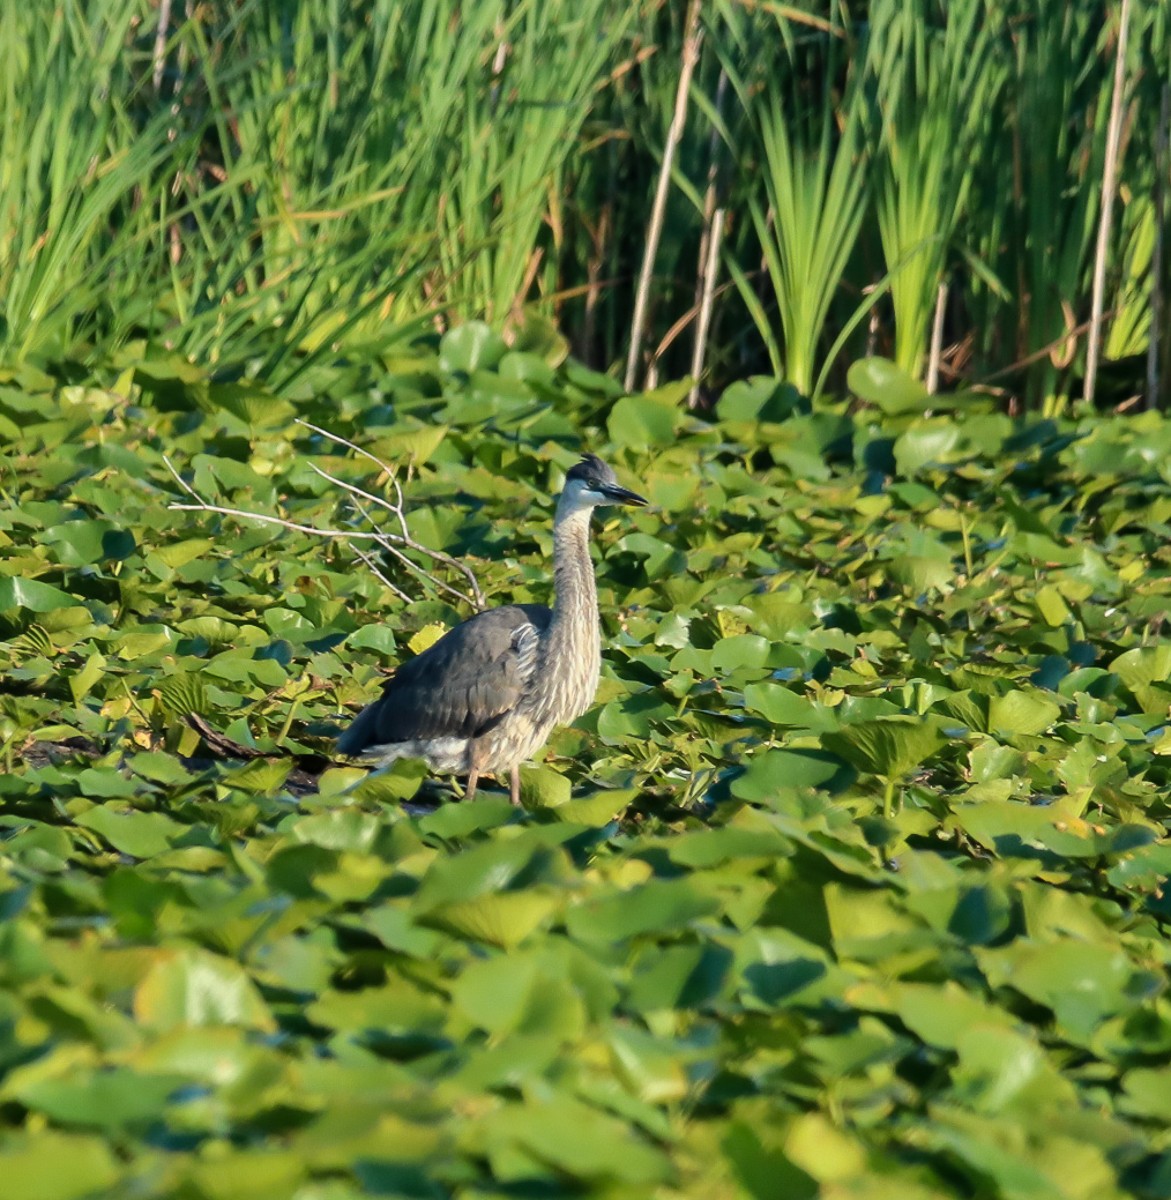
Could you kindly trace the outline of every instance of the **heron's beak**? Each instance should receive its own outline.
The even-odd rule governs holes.
[[[615,484],[606,484],[600,490],[610,503],[634,506],[647,506],[649,501],[634,492]]]

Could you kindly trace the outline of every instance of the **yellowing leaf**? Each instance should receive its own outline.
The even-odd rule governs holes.
[[[408,641],[408,647],[416,655],[422,652],[438,641],[447,631],[444,625],[437,623],[429,623],[417,631]]]
[[[505,948],[516,946],[532,934],[560,905],[560,899],[554,894],[527,889],[518,891],[487,894],[472,899],[438,906],[419,918],[421,922],[434,925],[467,938],[483,941]]]
[[[158,1030],[187,1026],[235,1025],[267,1031],[275,1030],[275,1022],[261,996],[243,968],[231,960],[202,950],[189,948],[178,950],[159,950],[154,962],[136,989],[133,1000],[134,1014],[140,1023]]]

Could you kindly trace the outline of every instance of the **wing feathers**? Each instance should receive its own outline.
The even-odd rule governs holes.
[[[432,646],[402,666],[384,687],[382,697],[360,713],[338,741],[338,750],[353,756],[372,746],[419,739],[478,736],[500,721],[518,703],[532,679],[538,658],[541,633],[548,627],[551,611],[540,605],[514,605],[485,611],[453,628]]]

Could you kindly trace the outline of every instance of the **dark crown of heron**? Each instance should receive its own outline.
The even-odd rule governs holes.
[[[612,469],[595,455],[587,453],[582,456],[581,461],[571,468],[566,475],[566,483],[575,480],[580,481],[591,487],[600,483],[614,483],[618,480]]]

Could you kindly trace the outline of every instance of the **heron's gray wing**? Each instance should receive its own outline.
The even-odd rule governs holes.
[[[401,666],[385,686],[381,698],[364,709],[337,742],[339,752],[355,756],[370,746],[421,739],[477,736],[488,730],[518,703],[536,668],[541,634],[547,629],[552,613],[541,605],[514,605],[485,611],[456,626],[426,650]]]

